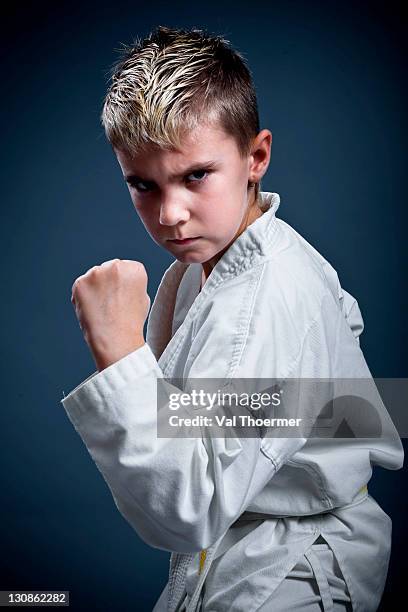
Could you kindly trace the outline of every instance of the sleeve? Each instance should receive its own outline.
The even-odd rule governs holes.
[[[61,401],[68,416],[110,489],[119,511],[145,542],[153,547],[176,552],[196,552],[213,544],[230,526],[276,471],[273,459],[260,452],[260,438],[243,440],[236,438],[213,438],[207,447],[201,437],[182,437],[162,438],[157,436],[157,381],[164,375],[147,343],[102,371],[91,376]],[[182,391],[168,384],[167,393]]]
[[[217,437],[158,437],[157,384],[163,374],[148,343],[85,381],[61,401],[67,414],[109,487],[119,511],[145,542],[153,547],[183,553],[196,552],[215,543],[256,497],[283,464],[306,443],[305,438]],[[189,372],[191,376],[210,378],[269,376],[275,363],[288,362],[287,347],[297,348],[296,375],[302,376],[301,364],[309,364],[303,375],[325,376],[330,358],[330,340],[325,337],[331,326],[312,325],[301,338],[285,315],[276,315],[277,325],[266,332],[261,316],[266,311],[255,290],[246,296],[241,309],[236,308],[237,315],[222,316],[224,305],[208,309],[198,331],[192,352],[194,356]],[[180,393],[180,389],[168,383],[166,393]],[[241,324],[237,334],[237,319]]]
[[[364,329],[364,324],[361,312],[357,300],[348,292],[342,287],[337,273],[328,261],[323,258],[321,254],[316,251],[311,245],[308,245],[322,265],[322,269],[326,279],[327,285],[336,301],[338,301],[342,312],[358,344],[360,343],[359,337]]]
[[[357,300],[349,293],[345,290],[341,288],[341,296],[343,313],[349,326],[353,333],[353,334],[359,344],[360,340],[359,337],[363,331],[364,327],[364,324],[362,316]]]

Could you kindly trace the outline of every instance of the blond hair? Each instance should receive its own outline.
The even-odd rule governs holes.
[[[250,70],[243,56],[232,48],[229,41],[200,29],[175,29],[164,26],[159,26],[143,39],[137,38],[132,45],[124,45],[119,60],[113,64],[110,73],[111,82],[103,102],[101,120],[106,136],[112,147],[132,155],[140,153],[146,147],[156,146],[160,148],[171,149],[180,147],[184,133],[193,131],[199,125],[217,123],[228,134],[235,138],[242,159],[249,155],[252,141],[259,131],[259,118],[256,94]],[[259,199],[260,183],[248,183],[248,187],[255,187],[255,202]]]

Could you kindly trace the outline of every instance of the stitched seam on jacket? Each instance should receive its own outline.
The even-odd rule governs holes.
[[[265,449],[262,445],[262,440],[261,442],[260,451],[271,461],[274,467],[276,472],[277,472],[279,468],[277,459],[274,457],[270,451],[270,449]]]
[[[321,314],[323,303],[325,298],[331,296],[331,292],[326,292],[323,296],[320,304],[319,309],[316,315],[312,320],[307,327],[301,342],[301,345],[298,353],[289,367],[287,373],[283,378],[288,378],[297,365],[302,353],[304,346],[306,340],[311,330],[316,323],[318,319]]]
[[[231,364],[228,373],[227,378],[232,378],[242,358],[247,341],[254,308],[264,270],[264,265],[259,266],[260,270],[256,270],[257,275],[253,277],[248,285],[248,289],[243,299],[243,305],[238,319],[242,321],[239,326],[238,331],[234,340],[234,345],[232,355]],[[247,311],[247,304],[252,294],[252,298],[249,304],[249,310]]]

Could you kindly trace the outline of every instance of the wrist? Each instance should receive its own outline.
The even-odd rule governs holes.
[[[97,368],[99,372],[103,371],[106,368],[122,359],[124,357],[145,345],[145,340],[143,336],[142,336],[135,339],[132,343],[125,346],[111,347],[110,350],[104,351],[99,351],[93,354],[94,360]]]

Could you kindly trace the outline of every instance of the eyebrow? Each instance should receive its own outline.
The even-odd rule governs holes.
[[[190,167],[185,168],[183,172],[170,175],[170,179],[175,179],[180,178],[200,169],[205,169],[212,170],[218,168],[218,162],[212,160],[206,161],[194,163],[189,166]],[[135,181],[150,182],[154,183],[153,179],[144,178],[139,175],[133,174],[124,175],[124,179],[126,182]]]

